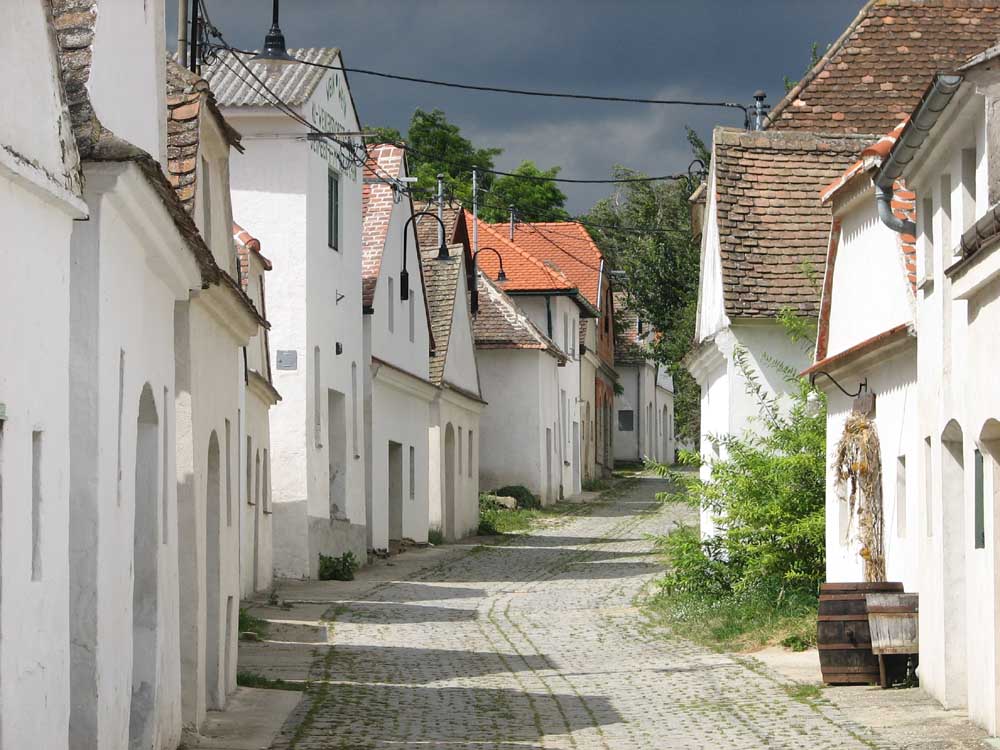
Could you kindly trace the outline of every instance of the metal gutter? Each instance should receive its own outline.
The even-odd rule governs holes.
[[[963,76],[955,74],[939,74],[923,97],[914,114],[906,125],[897,142],[876,175],[875,190],[878,213],[883,223],[895,232],[916,235],[916,226],[914,222],[897,217],[892,210],[891,204],[894,193],[894,184],[913,160],[962,83]]]

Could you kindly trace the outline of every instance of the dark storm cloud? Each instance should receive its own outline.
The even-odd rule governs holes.
[[[862,0],[790,0],[671,2],[573,0],[425,0],[413,2],[348,0],[283,0],[280,21],[289,46],[340,46],[347,65],[423,77],[490,85],[628,96],[735,100],[748,104],[755,89],[765,88],[773,105],[783,94],[783,76],[798,77],[807,66],[813,41],[825,50],[858,12]],[[352,74],[349,81],[364,124],[394,126],[404,131],[414,108],[440,108],[479,144],[505,148],[497,166],[508,169],[529,158],[544,168],[558,163],[564,177],[605,177],[614,164],[623,164],[655,175],[683,171],[690,160],[683,127],[690,125],[707,139],[714,124],[743,125],[740,111],[550,100],[451,90]],[[270,22],[271,0],[205,0],[211,17],[232,45],[258,47]],[[607,186],[565,186],[571,212],[583,211],[608,192]],[[174,37],[177,0],[167,0],[169,36]]]

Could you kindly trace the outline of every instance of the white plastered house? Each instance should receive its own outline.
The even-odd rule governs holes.
[[[244,349],[246,374],[242,381],[240,444],[242,470],[240,474],[240,565],[241,597],[247,598],[258,592],[271,589],[273,576],[273,536],[271,494],[270,427],[269,410],[281,400],[272,383],[268,329],[267,325],[259,324],[257,332]],[[266,300],[265,273],[273,268],[271,262],[261,251],[260,241],[234,222],[233,239],[239,264],[241,286],[266,321]]]
[[[289,65],[277,75],[241,56],[223,54],[205,73],[227,120],[243,135],[244,154],[231,165],[233,218],[252,229],[275,263],[269,279],[268,313],[274,386],[283,398],[271,411],[271,472],[274,573],[279,577],[317,577],[320,554],[339,556],[348,550],[364,562],[368,546],[365,492],[363,389],[365,367],[361,318],[361,207],[363,172],[352,149],[325,138],[308,140],[306,127],[273,107],[273,98],[251,76],[246,67],[302,117],[326,132],[358,132],[359,121],[344,73],[305,65]],[[295,57],[322,64],[344,65],[339,50],[333,48],[289,50]]]
[[[368,146],[369,164],[365,169],[362,274],[362,293],[365,361],[371,362],[365,373],[365,458],[368,474],[366,501],[368,507],[371,549],[381,552],[396,548],[403,540],[426,542],[428,537],[429,501],[428,494],[430,409],[439,389],[429,380],[430,354],[433,347],[422,266],[411,200],[400,188],[407,175],[404,151],[395,145]]]
[[[0,744],[12,747],[66,747],[71,700],[69,644],[70,423],[69,412],[71,235],[76,221],[88,218],[89,208],[83,199],[82,171],[60,78],[60,64],[46,0],[32,0],[5,7],[5,24],[17,33],[6,34],[0,50],[0,62],[7,71],[16,71],[17,83],[4,88],[6,104],[0,112],[0,217],[6,232],[0,252],[0,294],[6,309],[0,325],[0,500],[3,505],[0,539]]]
[[[233,344],[222,363],[219,409],[229,404],[235,421],[238,389],[237,350],[246,340],[238,330],[256,319],[256,312],[229,273],[232,254],[228,231],[210,248],[167,175],[168,161],[163,4],[124,5],[97,0],[52,2],[52,21],[59,44],[62,77],[84,174],[89,220],[74,224],[69,282],[69,422],[71,443],[69,529],[69,671],[61,675],[70,689],[69,745],[98,748],[140,747],[173,748],[180,742],[182,725],[196,726],[205,709],[203,702],[183,700],[182,641],[190,635],[181,619],[182,561],[218,554],[218,574],[183,583],[197,586],[237,579],[236,559],[228,551],[229,537],[183,539],[178,501],[177,461],[187,444],[177,428],[202,423],[200,409],[175,420],[188,387],[213,388],[199,373],[178,388],[177,378],[189,365],[195,373],[215,362],[195,348],[178,352],[176,313],[196,305],[207,313],[201,333]],[[234,671],[216,675],[211,691],[201,686],[203,700],[213,691],[221,702],[236,679]],[[235,654],[235,631],[226,636],[220,616],[217,652]],[[199,653],[207,636],[199,608],[195,625]],[[229,144],[224,138],[220,158],[226,159]],[[217,208],[226,204],[221,191]]]
[[[674,396],[672,379],[665,367],[655,362],[650,355],[649,347],[656,332],[634,312],[628,309],[626,292],[615,292],[617,329],[615,344],[615,366],[619,375],[620,393],[615,395],[614,454],[617,461],[628,463],[640,463],[649,460],[669,465],[674,462],[676,447],[674,428]]]
[[[439,388],[431,405],[429,436],[429,525],[440,532],[446,540],[457,540],[476,532],[479,523],[480,415],[486,405],[481,394],[469,294],[469,262],[471,258],[467,241],[447,245],[456,238],[456,228],[463,224],[460,219],[461,209],[442,208],[444,235],[436,221],[427,217],[418,217],[417,224],[434,348],[430,361],[429,378]],[[441,238],[446,241],[447,258],[440,252]],[[460,436],[464,436],[464,446],[459,445]]]
[[[779,363],[799,371],[811,364],[811,352],[790,339],[778,316],[785,310],[804,318],[816,320],[829,233],[829,217],[817,198],[819,190],[838,176],[866,143],[864,139],[850,136],[820,136],[798,132],[748,132],[716,127],[713,136],[713,155],[707,182],[695,340],[695,347],[684,362],[701,388],[701,449],[703,478],[709,479],[711,463],[726,455],[709,437],[741,434],[760,428],[758,399],[749,389],[748,375],[769,399],[789,392],[791,388]],[[701,522],[702,534],[712,534],[716,524],[710,514],[703,510]]]
[[[516,242],[512,242],[495,226],[479,221],[477,269],[495,282],[531,320],[566,356],[565,363],[557,372],[556,407],[557,419],[551,424],[556,486],[553,498],[559,499],[580,493],[582,484],[583,436],[581,421],[579,322],[582,318],[597,317],[598,313],[574,280],[569,278],[552,259],[537,256]],[[506,280],[499,280],[501,258]],[[492,405],[494,400],[488,391],[483,392]],[[486,364],[480,361],[481,375]]]
[[[488,490],[508,485],[524,485],[547,505],[559,501],[560,457],[557,444],[559,413],[560,368],[565,366],[568,356],[538,328],[514,300],[484,274],[478,278],[478,309],[474,322],[474,334],[483,396],[488,402],[480,417],[480,486]]]
[[[856,521],[851,516],[846,488],[836,479],[834,461],[846,420],[856,411],[873,417],[881,449],[884,543],[887,580],[903,582],[908,591],[915,591],[919,581],[917,550],[922,531],[917,520],[919,398],[917,392],[917,341],[915,335],[915,247],[879,220],[873,179],[902,126],[861,152],[861,158],[819,194],[820,201],[831,209],[832,217],[814,364],[804,371],[827,396],[826,577],[829,582],[864,581]],[[895,194],[895,213],[912,221],[913,202],[901,187]]]

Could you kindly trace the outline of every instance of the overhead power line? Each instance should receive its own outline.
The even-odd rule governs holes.
[[[749,108],[745,105],[735,102],[703,100],[647,98],[584,94],[578,93],[545,91],[507,87],[499,87],[438,80],[383,72],[369,69],[341,66],[296,59],[299,64],[320,68],[427,85],[465,90],[542,98],[551,98],[620,103],[664,105],[738,109],[743,112],[745,119],[749,121]],[[253,51],[232,49],[243,54],[254,55]]]

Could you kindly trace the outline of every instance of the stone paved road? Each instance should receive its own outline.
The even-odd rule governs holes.
[[[743,660],[710,652],[683,641],[669,640],[645,629],[632,601],[659,572],[647,534],[665,533],[676,520],[691,520],[691,510],[661,506],[653,501],[654,492],[664,487],[659,480],[644,479],[592,512],[499,547],[484,548],[400,582],[383,583],[359,599],[337,607],[333,649],[316,662],[314,678],[327,681],[289,747],[299,750],[379,748],[424,748],[512,750],[524,748],[635,749],[730,748],[873,748],[893,746],[850,722],[832,706],[794,700],[778,682]]]

